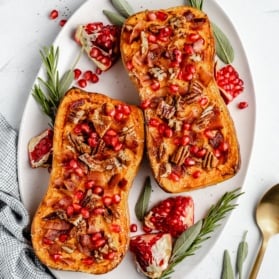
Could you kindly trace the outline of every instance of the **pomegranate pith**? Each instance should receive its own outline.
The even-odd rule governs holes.
[[[159,278],[164,270],[168,267],[169,257],[170,259],[172,248],[172,236],[168,233],[157,233],[155,234],[144,234],[133,237],[130,242],[130,249],[134,256],[135,261],[139,270],[149,278]]]

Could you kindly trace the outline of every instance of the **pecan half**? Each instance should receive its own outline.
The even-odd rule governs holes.
[[[180,166],[181,165],[185,162],[185,160],[190,153],[189,148],[188,146],[179,146],[176,150],[171,157],[171,162],[175,164]]]
[[[213,152],[209,151],[208,151],[204,157],[202,163],[202,167],[205,169],[211,169],[217,166],[218,162],[218,159],[214,156]]]

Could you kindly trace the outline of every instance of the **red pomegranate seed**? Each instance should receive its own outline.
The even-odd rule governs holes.
[[[82,263],[86,265],[92,265],[94,263],[94,259],[91,257],[87,257],[89,258],[82,259]]]
[[[61,260],[62,256],[60,255],[62,254],[56,253],[52,255],[52,258],[55,260],[53,261],[57,261]]]
[[[244,101],[240,102],[239,101],[238,108],[240,109],[244,109],[248,107],[248,102]]]
[[[111,205],[113,201],[112,197],[108,196],[104,196],[103,199],[102,199],[105,206],[110,206]]]
[[[197,171],[193,172],[192,175],[193,178],[196,179],[200,177],[201,173],[198,169]]]
[[[50,19],[54,20],[55,19],[59,16],[59,14],[58,10],[55,9],[51,11],[49,15]]]
[[[130,227],[130,232],[137,232],[137,224],[131,224]]]
[[[92,75],[93,74],[91,70],[88,70],[84,72],[83,77],[86,81],[91,81]]]
[[[81,213],[84,219],[88,219],[90,217],[90,213],[88,209],[86,208],[82,208],[81,211]]]
[[[114,251],[110,251],[109,253],[105,254],[104,255],[104,259],[111,260],[113,260],[115,258],[116,254]]]
[[[175,84],[171,84],[170,83],[169,88],[170,93],[177,93],[179,90],[179,86]]]
[[[93,83],[97,83],[99,81],[99,77],[97,76],[98,75],[93,73],[91,77],[91,82]]]
[[[182,136],[180,140],[180,144],[183,146],[187,146],[185,145],[189,144],[190,140],[190,137],[187,135],[183,136]]]
[[[119,233],[121,230],[121,226],[117,224],[111,224],[111,231],[117,233]]]
[[[149,126],[154,127],[158,127],[160,124],[160,120],[156,118],[151,118],[149,121]]]
[[[157,11],[156,14],[157,19],[161,21],[165,21],[168,17],[167,13],[166,13],[162,11]]]
[[[175,182],[178,182],[180,179],[179,175],[174,172],[171,172],[168,177],[169,179]]]
[[[54,241],[48,238],[44,237],[43,240],[43,244],[50,245],[51,245],[55,242]]]
[[[66,210],[67,214],[69,217],[73,215],[74,213],[74,207],[71,205],[69,205]]]
[[[146,109],[150,106],[151,102],[150,99],[145,99],[147,100],[142,101],[140,105],[140,109],[141,107],[144,111]]]
[[[59,25],[62,27],[66,24],[67,20],[66,19],[62,19],[61,21],[60,19]]]
[[[156,91],[160,89],[160,82],[158,81],[153,81],[151,85],[152,86],[150,86],[153,91]]]
[[[193,55],[194,54],[194,50],[192,45],[190,44],[185,44],[184,46],[184,50],[187,55]]]
[[[153,21],[157,19],[156,13],[152,12],[148,12],[147,17],[147,18],[149,21]]]
[[[95,71],[95,72],[97,75],[101,75],[103,71],[98,67],[97,67]]]
[[[99,57],[100,53],[100,50],[98,48],[94,47],[93,47],[90,52],[90,56],[93,58],[95,58]]]
[[[77,80],[78,80],[82,73],[83,72],[79,69],[78,68],[74,69],[74,79]]]
[[[151,43],[156,43],[157,39],[157,37],[155,35],[151,34],[149,34],[148,37],[148,41]]]
[[[192,33],[188,35],[188,39],[192,42],[193,42],[197,41],[200,37],[201,36],[197,33]]]
[[[85,88],[87,85],[87,81],[84,79],[80,79],[79,81],[78,79],[78,84],[81,88]]]
[[[68,235],[66,234],[62,234],[59,236],[59,240],[62,242],[64,242],[68,239]]]
[[[77,199],[79,201],[83,199],[84,195],[83,191],[79,190],[77,191],[76,191],[74,195],[75,199]]]
[[[104,190],[103,187],[97,185],[92,187],[92,192],[97,195],[101,196],[104,194]]]
[[[73,203],[72,205],[74,212],[79,213],[82,208],[82,206],[81,205],[77,203]]]
[[[187,159],[186,157],[184,164],[187,166],[192,166],[196,164],[194,163],[196,163],[194,159],[190,157],[188,157]]]
[[[115,204],[118,204],[121,200],[121,196],[118,194],[114,194],[112,198],[112,202]]]
[[[166,127],[164,131],[164,136],[168,138],[171,138],[173,135],[173,130],[171,128],[167,127]]]
[[[102,238],[98,239],[94,242],[94,247],[97,249],[105,245],[106,243],[106,239]]]

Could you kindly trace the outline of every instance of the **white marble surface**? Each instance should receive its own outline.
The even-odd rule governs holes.
[[[257,106],[257,118],[255,139],[253,152],[244,186],[245,193],[239,200],[239,206],[234,210],[217,243],[190,275],[184,275],[188,279],[220,279],[223,254],[225,249],[229,250],[233,263],[236,257],[236,249],[243,236],[244,231],[248,231],[247,239],[249,246],[248,258],[244,265],[244,278],[248,278],[249,270],[255,258],[260,242],[260,234],[254,220],[254,210],[259,198],[269,187],[279,182],[279,81],[279,73],[278,69],[279,61],[279,0],[236,0],[232,1],[218,0],[218,4],[222,7],[233,23],[240,37],[246,52],[254,81]],[[0,96],[0,111],[13,126],[18,129],[26,100],[41,64],[38,50],[43,46],[51,44],[61,29],[57,21],[51,21],[48,17],[49,12],[55,8],[61,11],[60,19],[69,17],[84,0],[54,0],[50,1],[40,0],[0,0],[0,36],[1,40],[0,63],[0,79],[1,83]],[[271,239],[258,276],[259,279],[274,279],[279,278],[279,267],[278,263],[279,251],[279,236]]]

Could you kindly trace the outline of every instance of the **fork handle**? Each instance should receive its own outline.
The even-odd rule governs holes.
[[[251,272],[249,278],[250,279],[256,279],[264,256],[266,249],[269,237],[263,237],[263,238],[260,249],[259,250],[255,261]]]

